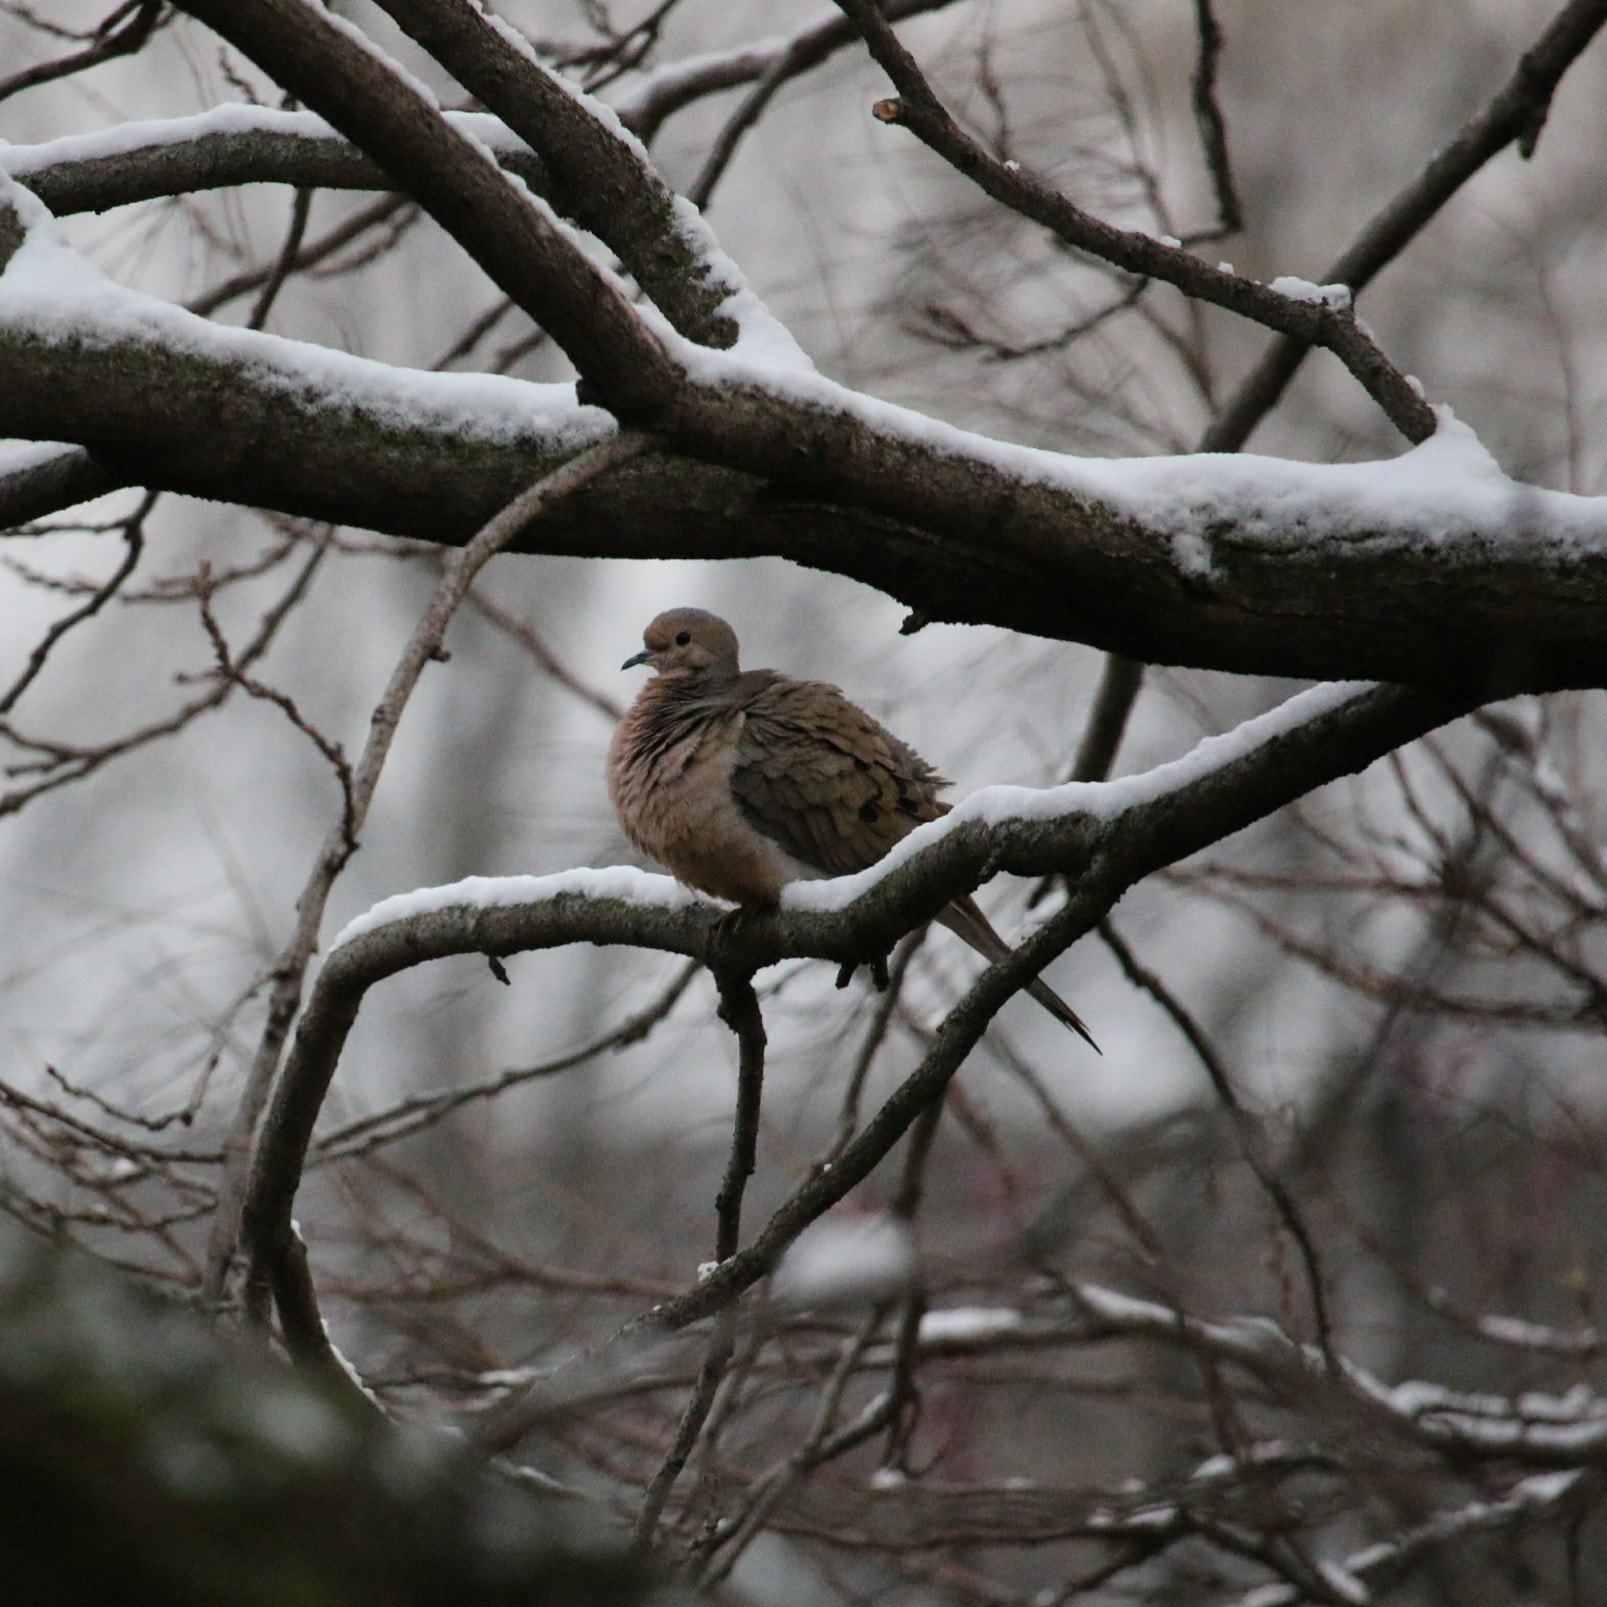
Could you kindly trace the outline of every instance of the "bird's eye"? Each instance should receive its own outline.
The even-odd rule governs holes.
[[[676,645],[683,646],[688,645],[691,640],[691,632],[683,630],[676,635],[675,640]]]

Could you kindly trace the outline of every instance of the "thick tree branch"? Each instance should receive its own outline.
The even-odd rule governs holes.
[[[760,369],[689,346],[671,358],[606,286],[601,309],[583,304],[596,273],[483,156],[357,43],[292,0],[252,0],[230,19],[267,17],[270,54],[311,26],[317,48],[297,74],[360,123],[380,155],[394,135],[408,165],[440,163],[475,180],[444,209],[494,259],[533,230],[553,272],[583,271],[559,300],[617,380],[653,391],[664,428],[691,455],[755,477],[733,499],[730,478],[691,468],[672,477],[700,494],[719,490],[714,519],[677,520],[669,487],[621,512],[617,547],[583,501],[556,517],[587,521],[531,540],[547,549],[648,555],[782,552],[803,562],[841,569],[906,600],[927,618],[981,619],[1105,647],[1135,659],[1311,676],[1369,675],[1475,687],[1481,695],[1599,681],[1607,625],[1598,598],[1607,557],[1573,525],[1547,542],[1537,497],[1490,511],[1492,528],[1426,540],[1420,530],[1341,519],[1330,538],[1312,537],[1332,511],[1316,491],[1293,513],[1282,490],[1269,487],[1267,508],[1228,488],[1239,470],[1225,468],[1222,514],[1211,517],[1212,478],[1157,464],[1157,489],[1182,471],[1186,489],[1161,495],[1149,520],[1127,498],[1102,496],[1095,471],[1084,479],[1022,457],[859,398],[802,371]],[[409,485],[405,457],[417,438],[374,440],[383,464],[331,435],[328,415],[379,424],[319,374],[285,394],[286,348],[232,354],[206,381],[208,347],[186,328],[182,355],[154,340],[145,313],[126,330],[114,363],[104,339],[68,344],[13,324],[0,333],[0,429],[80,442],[122,479],[419,533],[432,513],[463,528],[528,474],[523,464],[495,485],[474,465],[475,488]],[[323,31],[355,60],[325,59]],[[641,339],[652,345],[651,374],[634,360]],[[251,382],[264,359],[271,372],[254,396]],[[844,508],[859,527],[843,539]]]
[[[1069,779],[1076,781],[1102,781],[1108,778],[1124,733],[1129,715],[1142,684],[1144,665],[1116,654],[1107,655],[1086,726],[1075,754]]]
[[[53,450],[28,450],[0,457],[0,532],[96,498],[127,483],[112,475],[86,451],[64,444]]]
[[[1208,584],[1177,568],[1173,529],[1150,527],[1071,487],[1029,482],[956,453],[923,461],[897,433],[860,428],[848,435],[859,481],[880,480],[888,513],[902,490],[954,533],[938,540],[876,510],[777,494],[759,478],[655,453],[590,489],[525,533],[521,550],[637,557],[780,555],[877,585],[929,618],[995,623],[1052,638],[1084,641],[1141,659],[1271,674],[1439,681],[1497,691],[1598,684],[1607,654],[1607,554],[1560,533],[1552,540],[1516,485],[1512,516],[1531,532],[1526,545],[1498,526],[1430,546],[1384,525],[1323,540],[1316,504],[1293,530],[1284,508],[1238,500],[1237,517],[1254,512],[1267,536],[1222,531]],[[409,373],[327,355],[303,377],[285,363],[285,348],[234,333],[219,351],[112,327],[71,346],[13,323],[0,326],[0,432],[79,441],[110,479],[440,540],[462,541],[520,487],[608,428],[601,413],[554,413],[539,387],[439,375],[425,391]],[[999,538],[1012,524],[1035,551],[1010,553]],[[803,452],[812,412],[794,409]],[[772,395],[754,403],[783,418],[788,408]],[[1210,480],[1196,481],[1195,516]]]
[[[195,116],[123,125],[111,150],[103,135],[68,136],[41,145],[0,148],[0,167],[29,188],[57,216],[107,210],[159,198],[259,183],[341,190],[395,190],[394,178],[315,114],[230,104]],[[491,150],[499,164],[549,200],[550,181],[544,163],[498,119],[485,114],[445,112],[447,122]]]
[[[639,418],[657,412],[679,386],[680,372],[630,306],[620,285],[588,259],[552,218],[518,190],[485,150],[445,120],[437,107],[361,39],[303,0],[184,0],[184,7],[238,48],[385,168],[476,260],[492,280],[559,342],[595,395],[619,414]]]
[[[1607,654],[1607,549],[1562,525],[1548,531],[1548,496],[1516,484],[1492,502],[1488,525],[1425,540],[1409,525],[1392,531],[1387,507],[1361,525],[1314,492],[1294,511],[1276,474],[1256,494],[1257,459],[1200,466],[1185,458],[1142,466],[1159,493],[1152,517],[1100,494],[1102,464],[1040,455],[1000,458],[997,446],[813,381],[796,401],[774,383],[698,386],[702,422],[758,471],[772,463],[786,483],[657,451],[556,509],[521,536],[521,550],[623,557],[782,556],[873,584],[929,619],[987,623],[1110,649],[1135,659],[1289,676],[1418,680],[1497,693],[1599,683]],[[127,318],[37,293],[37,273],[26,295],[0,293],[0,434],[79,443],[111,483],[136,484],[452,543],[463,542],[522,486],[609,430],[606,414],[556,402],[566,392],[480,376],[423,376],[319,350],[212,327],[146,298],[129,296]],[[1178,518],[1216,532],[1207,567],[1178,561]],[[68,310],[86,338],[60,339]],[[32,494],[18,497],[23,518],[39,510]],[[1572,518],[1594,505],[1566,501]]]
[[[474,0],[377,0],[382,8],[469,91],[537,151],[548,169],[553,205],[609,245],[678,332],[699,343],[722,347],[734,345],[738,331],[735,321],[720,309],[735,287],[715,276],[690,219],[634,141],[604,121],[604,109],[558,79],[511,30],[492,21]]]

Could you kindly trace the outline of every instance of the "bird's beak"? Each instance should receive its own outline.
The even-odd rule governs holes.
[[[622,671],[650,662],[653,656],[651,649],[645,649],[624,662],[621,667]]]

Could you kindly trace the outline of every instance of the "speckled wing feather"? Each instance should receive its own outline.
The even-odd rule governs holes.
[[[925,761],[828,683],[795,681],[754,671],[751,685],[743,689],[744,715],[729,785],[746,821],[797,860],[829,875],[847,874],[871,866],[916,825],[948,812],[936,793],[947,784]]]

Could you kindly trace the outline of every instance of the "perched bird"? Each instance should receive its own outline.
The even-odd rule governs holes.
[[[949,811],[936,794],[948,784],[913,750],[848,700],[834,684],[792,680],[770,669],[740,670],[737,637],[726,622],[702,609],[678,608],[660,614],[644,630],[645,648],[621,667],[649,665],[658,673],[639,694],[615,733],[608,760],[609,795],[628,840],[691,887],[745,907],[774,907],[790,881],[862,871],[916,827]],[[991,962],[1010,952],[971,897],[950,902],[937,918]],[[1036,978],[1027,989],[1052,1015],[1094,1045],[1084,1023],[1045,983]]]

